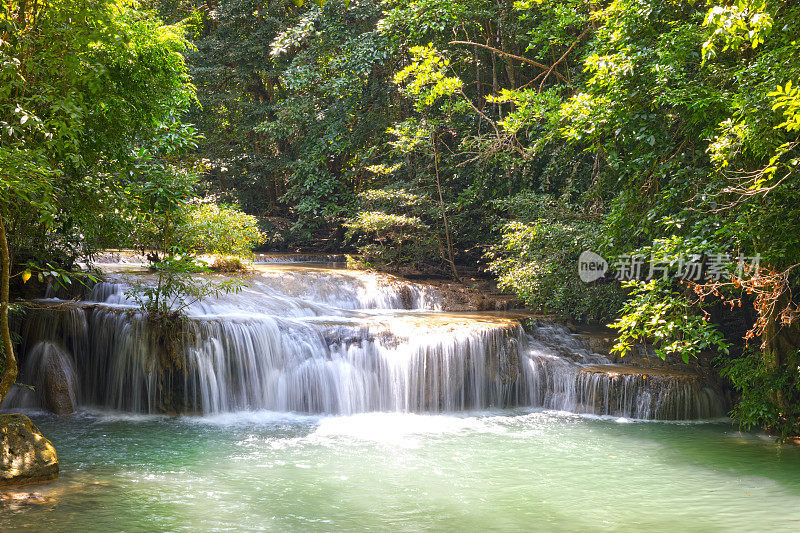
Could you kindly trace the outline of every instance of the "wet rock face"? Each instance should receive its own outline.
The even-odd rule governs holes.
[[[4,404],[10,406],[44,408],[61,416],[71,415],[75,410],[78,404],[79,392],[79,381],[75,363],[69,350],[65,346],[69,344],[48,340],[44,340],[33,343],[32,348],[22,355],[23,367],[20,381],[34,386],[32,391],[19,391],[20,401]],[[56,317],[56,324],[63,323],[60,317]],[[61,334],[68,340],[69,335],[65,332]]]
[[[577,377],[577,391],[582,403],[590,407],[589,412],[618,416],[658,420],[683,420],[715,418],[724,416],[727,410],[722,392],[696,372],[673,368],[652,368],[648,369],[622,365],[588,365],[583,367]]]
[[[44,437],[28,417],[20,414],[0,415],[0,487],[25,485],[26,484],[48,482],[56,479],[59,471],[59,465],[55,449],[49,440]]]
[[[71,384],[72,376],[68,375],[68,372],[63,365],[59,364],[59,360],[53,358],[48,360],[44,372],[44,395],[47,408],[52,412],[61,416],[65,416],[73,414],[75,410],[75,396],[72,391]]]
[[[403,285],[400,290],[400,295],[403,309],[410,310],[408,309],[413,309],[413,296],[410,289],[407,285]]]

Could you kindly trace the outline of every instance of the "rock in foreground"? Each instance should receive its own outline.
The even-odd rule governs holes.
[[[44,437],[28,417],[20,414],[0,415],[0,487],[13,486],[51,481],[57,478],[59,470],[59,465],[55,449],[49,440]]]

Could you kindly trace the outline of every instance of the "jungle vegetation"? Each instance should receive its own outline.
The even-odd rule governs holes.
[[[107,247],[157,248],[171,258],[191,257],[209,250],[236,256],[261,241],[266,249],[350,251],[370,268],[451,277],[490,275],[534,308],[584,322],[611,324],[620,331],[619,352],[639,341],[652,342],[662,357],[713,357],[740,396],[733,415],[746,427],[761,426],[783,437],[800,433],[800,323],[797,319],[800,253],[800,53],[800,5],[778,0],[224,0],[16,0],[0,2],[0,136],[0,243],[3,247],[3,317],[10,301],[8,283],[30,276],[62,281],[75,275],[75,260]],[[640,256],[662,265],[658,275],[645,264],[642,279],[622,284],[611,275],[588,284],[578,278],[578,257],[586,249],[608,258]],[[240,247],[221,249],[231,239],[212,235],[231,226],[229,216],[241,221]],[[692,280],[680,279],[688,260],[696,270]]]

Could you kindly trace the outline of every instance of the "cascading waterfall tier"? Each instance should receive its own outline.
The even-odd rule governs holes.
[[[244,410],[265,410],[339,414],[373,411],[439,412],[514,406],[523,406],[649,419],[681,419],[723,416],[724,404],[718,391],[691,375],[648,376],[627,367],[613,367],[606,358],[592,353],[562,327],[542,323],[526,333],[517,318],[487,313],[448,313],[440,310],[442,298],[435,290],[384,275],[292,265],[259,266],[257,274],[243,291],[192,305],[180,334],[178,359],[165,364],[154,328],[127,296],[125,279],[97,284],[85,302],[69,303],[51,299],[38,302],[43,309],[31,311],[22,327],[20,352],[26,363],[24,377],[36,386],[37,394],[14,394],[5,405],[49,406],[46,390],[52,387],[37,374],[45,351],[69,379],[75,404],[133,412],[187,412],[208,414]]]

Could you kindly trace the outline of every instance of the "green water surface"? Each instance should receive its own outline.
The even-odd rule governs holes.
[[[57,483],[24,489],[37,494],[33,501],[22,503],[19,495],[0,504],[0,530],[95,531],[364,531],[490,531],[800,531],[800,448],[777,445],[766,437],[741,433],[726,423],[650,423],[591,418],[559,413],[509,411],[448,416],[374,413],[345,417],[309,417],[270,413],[252,413],[200,418],[136,417],[86,413],[71,419],[32,414],[35,423],[57,447],[62,473]]]

